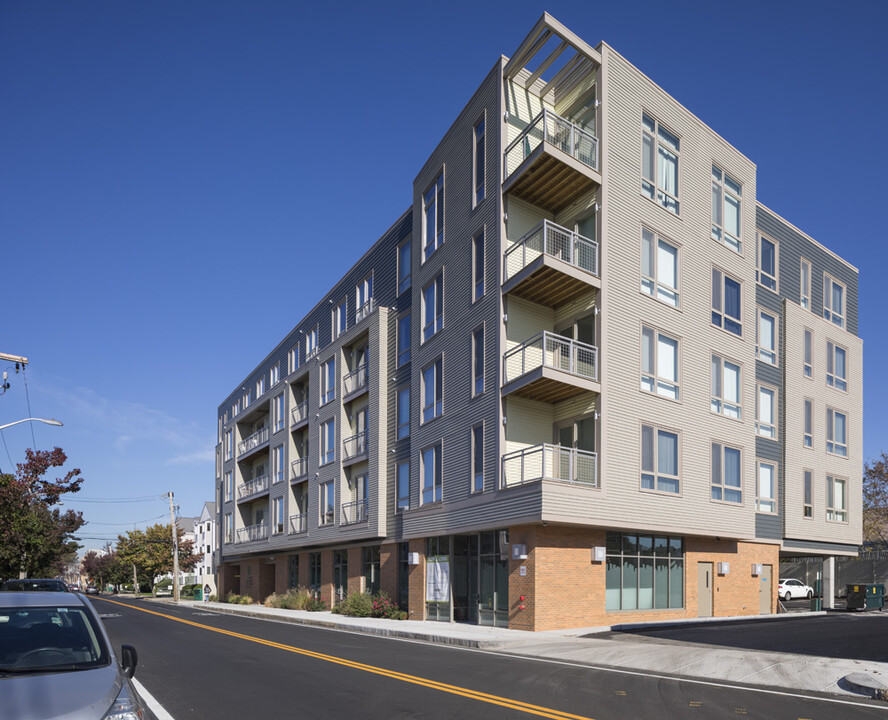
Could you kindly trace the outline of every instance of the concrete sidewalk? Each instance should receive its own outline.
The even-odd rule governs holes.
[[[699,626],[700,620],[536,632],[470,625],[408,620],[402,621],[342,616],[328,612],[310,612],[269,608],[259,605],[248,606],[183,600],[178,604],[198,612],[213,612],[369,634],[481,649],[522,657],[535,658],[638,672],[777,688],[788,691],[817,691],[858,698],[881,685],[888,685],[888,663],[779,652],[739,649],[713,644],[704,645],[635,634],[610,632],[614,630],[636,630],[687,625]],[[716,624],[739,622],[804,622],[804,617],[826,615],[819,613],[794,614],[789,621],[786,615],[755,617],[720,618],[706,622]],[[868,677],[872,681],[862,686],[842,680],[849,675]]]

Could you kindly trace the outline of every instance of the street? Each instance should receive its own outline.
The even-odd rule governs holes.
[[[503,654],[264,621],[208,612],[199,607],[99,596],[93,600],[116,647],[125,642],[135,645],[140,656],[136,677],[175,719],[218,720],[249,718],[399,718],[511,718],[527,716],[606,720],[634,718],[737,718],[829,720],[852,718],[888,718],[885,704],[749,688],[507,656]]]

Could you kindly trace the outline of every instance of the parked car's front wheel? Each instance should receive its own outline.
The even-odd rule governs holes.
[[[807,593],[807,599],[809,599],[809,600],[813,598],[813,590],[811,590],[809,589]]]
[[[784,594],[783,598],[783,602],[787,602],[792,599],[792,595],[790,591],[788,591]]]

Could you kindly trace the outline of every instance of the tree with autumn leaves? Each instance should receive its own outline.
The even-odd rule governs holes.
[[[888,547],[888,454],[882,452],[880,458],[866,462],[863,479],[863,534],[864,542],[875,546]]]

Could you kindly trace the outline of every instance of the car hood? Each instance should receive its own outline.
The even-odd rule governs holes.
[[[119,693],[123,680],[113,663],[107,667],[80,671],[48,673],[41,674],[0,676],[0,695],[3,699],[3,716],[20,720],[101,720]]]

